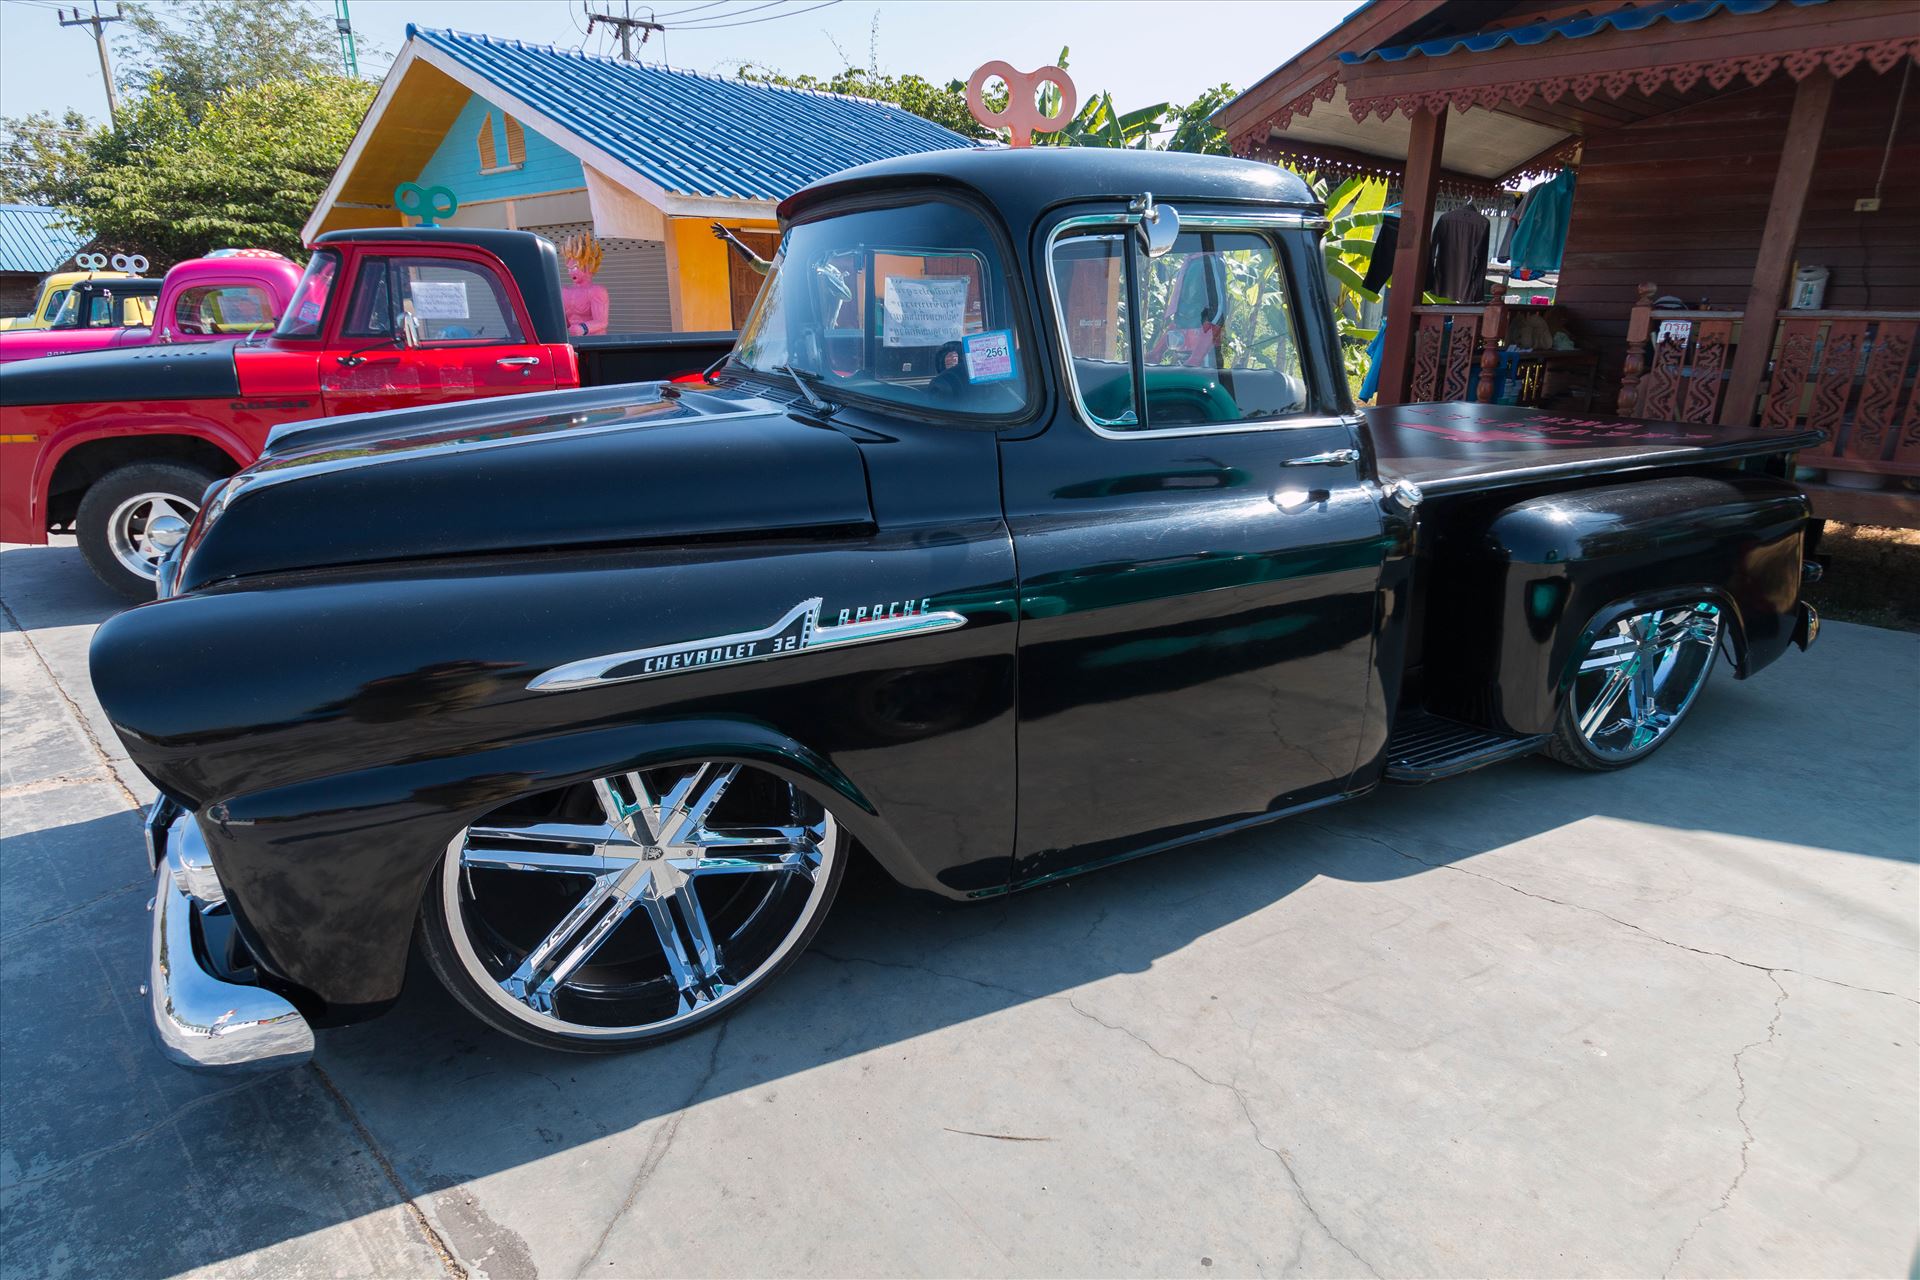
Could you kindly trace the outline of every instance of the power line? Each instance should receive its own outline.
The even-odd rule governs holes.
[[[773,7],[787,0],[765,0],[765,2],[730,11],[724,14],[710,15],[704,18],[694,19],[691,23],[679,24],[681,29],[694,29],[699,25],[738,17],[746,14]]]
[[[752,18],[736,22],[715,22],[699,25],[677,24],[675,28],[682,31],[701,30],[712,30],[749,25],[753,25],[795,16],[838,4],[842,0],[822,0],[804,8],[792,10],[759,18]],[[751,12],[754,10],[740,10],[735,13]],[[715,16],[733,17],[733,14]],[[773,0],[777,4],[783,0]],[[763,5],[756,7],[763,8],[769,6]]]

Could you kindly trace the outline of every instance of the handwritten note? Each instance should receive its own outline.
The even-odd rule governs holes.
[[[964,277],[918,277],[886,276],[884,280],[884,346],[889,348],[937,346],[960,338],[963,331],[969,283]]]

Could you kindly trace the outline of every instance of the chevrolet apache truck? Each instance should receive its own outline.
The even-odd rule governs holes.
[[[94,688],[129,754],[162,793],[146,823],[156,880],[148,986],[158,1043],[175,1062],[221,1071],[281,1066],[311,1053],[315,1029],[375,1016],[399,997],[412,947],[466,1009],[498,1030],[556,1050],[632,1050],[714,1022],[766,987],[815,936],[857,847],[912,890],[977,900],[1362,796],[1383,782],[1422,783],[1532,752],[1600,773],[1643,762],[1674,735],[1719,661],[1746,679],[1815,637],[1818,618],[1799,598],[1810,525],[1790,460],[1818,434],[1776,434],[1444,403],[1355,412],[1343,376],[1319,245],[1323,214],[1299,180],[1274,166],[1215,157],[1050,148],[942,151],[851,169],[783,202],[781,250],[729,360],[701,384],[604,388],[346,417],[277,432],[261,458],[215,491],[162,567],[159,598],[101,626],[91,652]]]
[[[161,341],[140,347],[79,352],[0,364],[0,542],[44,543],[50,530],[73,530],[95,576],[131,599],[151,599],[155,565],[185,533],[208,486],[254,461],[275,426],[331,415],[501,396],[698,371],[726,351],[733,334],[678,333],[569,339],[565,331],[556,251],[550,243],[524,231],[423,227],[338,231],[320,236],[272,331],[237,342],[203,342],[213,328],[240,323],[261,300],[184,285],[169,311],[163,298]],[[212,259],[230,270],[247,258]]]

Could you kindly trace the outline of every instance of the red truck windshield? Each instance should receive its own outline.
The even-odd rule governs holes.
[[[305,338],[319,335],[328,297],[339,272],[340,258],[336,252],[323,249],[315,252],[300,281],[276,331],[276,336],[290,338]]]

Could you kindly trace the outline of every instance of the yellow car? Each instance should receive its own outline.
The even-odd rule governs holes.
[[[102,271],[70,271],[50,274],[42,281],[40,294],[33,309],[26,315],[0,319],[0,330],[21,329],[41,329],[49,327],[72,285],[88,280],[129,278],[129,272],[100,270]]]

